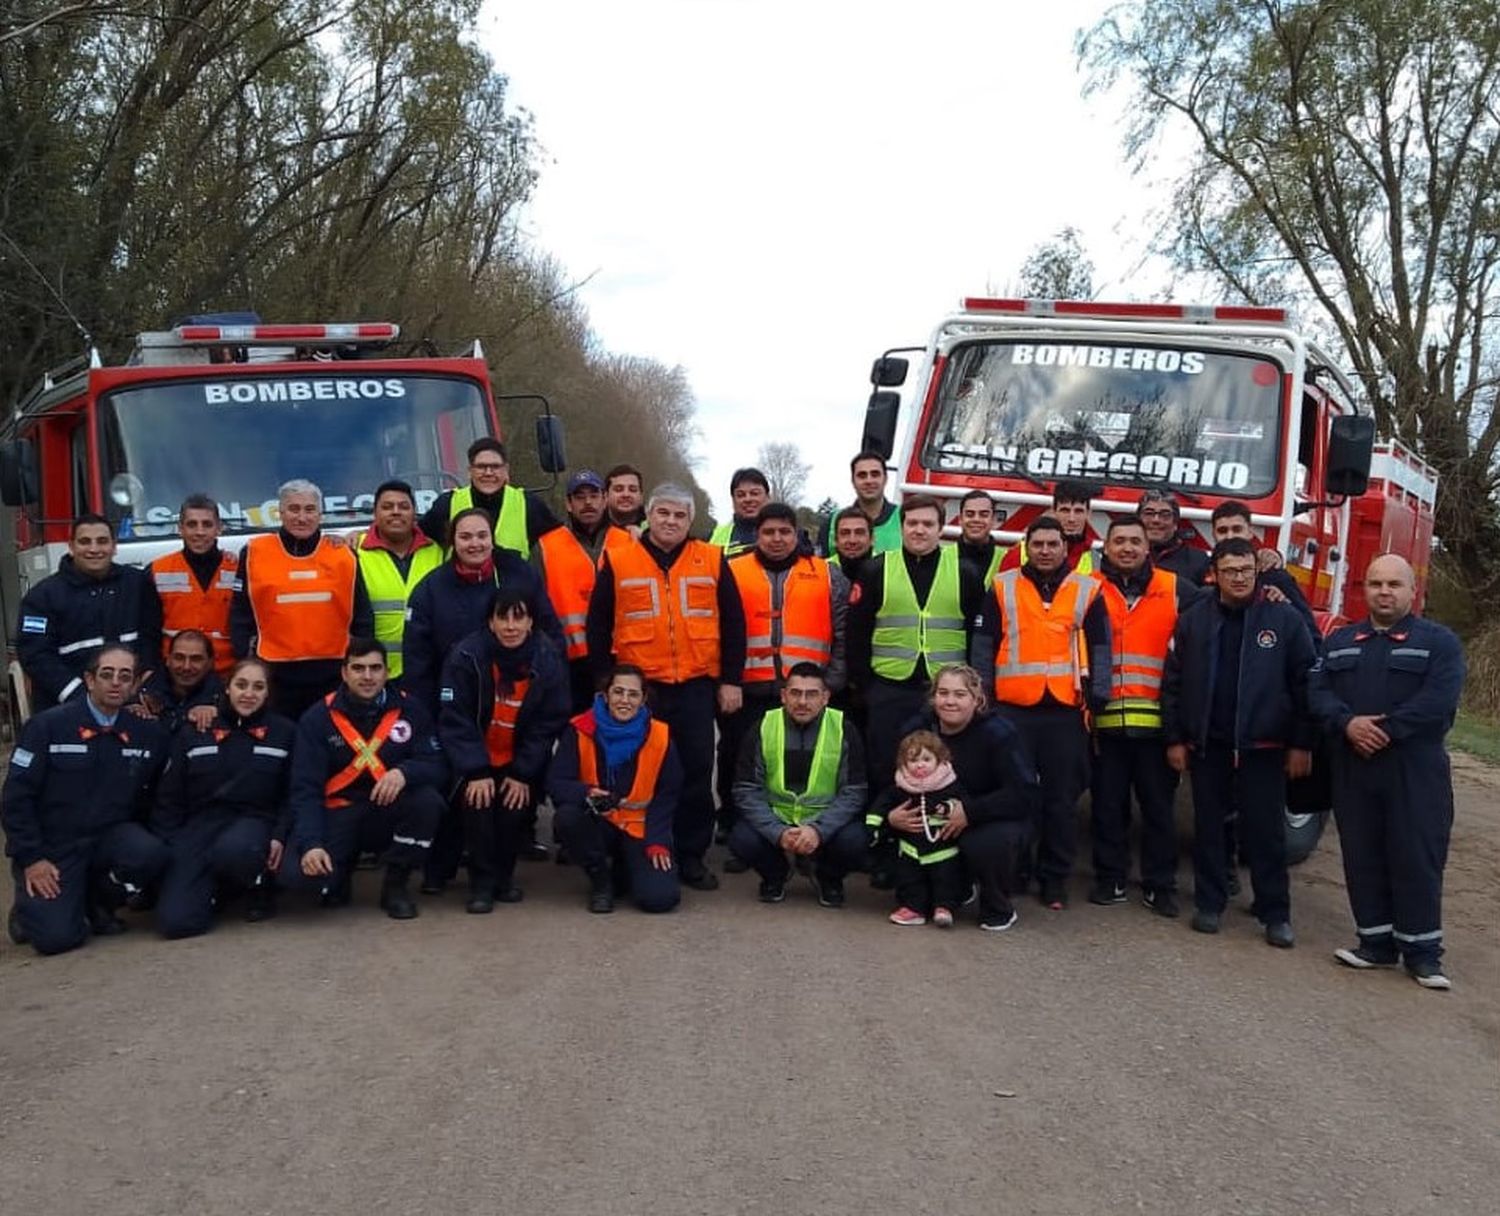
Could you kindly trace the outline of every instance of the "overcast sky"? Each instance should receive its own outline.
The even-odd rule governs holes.
[[[575,0],[566,4],[488,0],[480,38],[511,82],[513,103],[532,111],[544,155],[525,233],[577,277],[594,330],[610,349],[685,366],[698,400],[697,474],[722,514],[728,514],[728,475],[767,441],[793,439],[814,468],[805,499],[851,499],[846,465],[859,439],[870,361],[886,347],[919,343],[961,296],[1010,287],[1028,251],[1069,223],[1079,229],[1096,266],[1096,295],[1141,298],[1162,287],[1162,273],[1140,269],[1161,184],[1129,175],[1120,152],[1119,100],[1085,103],[1072,38],[1108,6],[1087,0],[835,4],[776,0]]]

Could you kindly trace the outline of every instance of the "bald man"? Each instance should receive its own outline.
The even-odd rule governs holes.
[[[1396,555],[1384,555],[1371,561],[1363,581],[1368,617],[1331,633],[1309,683],[1310,708],[1331,736],[1335,812],[1358,943],[1335,951],[1338,962],[1360,971],[1403,964],[1408,974],[1426,989],[1447,990],[1451,985],[1442,968],[1441,889],[1453,815],[1452,785],[1444,739],[1453,723],[1464,681],[1465,665],[1461,643],[1449,629],[1414,615],[1415,583],[1411,565]]]

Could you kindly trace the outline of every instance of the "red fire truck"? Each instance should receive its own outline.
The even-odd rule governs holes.
[[[195,318],[168,331],[141,334],[126,365],[105,367],[93,352],[47,374],[0,428],[0,497],[9,509],[0,514],[0,542],[15,549],[0,565],[0,619],[9,642],[21,594],[55,570],[67,549],[71,519],[90,510],[115,520],[120,538],[118,561],[142,564],[178,546],[176,519],[181,500],[192,492],[211,492],[221,504],[226,547],[239,548],[250,535],[278,527],[277,486],[304,477],[321,487],[326,525],[356,527],[370,522],[374,487],[392,477],[412,483],[420,513],[444,490],[466,483],[466,447],[476,438],[501,433],[488,368],[478,342],[455,357],[399,357],[390,351],[400,332],[394,323],[263,324],[251,314]],[[537,420],[538,465],[554,474],[565,467],[561,426],[539,397],[545,411]],[[11,653],[7,687],[11,722],[25,720],[27,688]]]
[[[1052,486],[1065,477],[1095,483],[1092,525],[1102,535],[1108,515],[1133,511],[1146,488],[1170,488],[1204,548],[1212,508],[1230,498],[1246,503],[1263,544],[1281,551],[1325,629],[1364,614],[1359,574],[1381,552],[1400,552],[1416,567],[1420,595],[1429,563],[1437,482],[1433,470],[1398,442],[1375,445],[1374,421],[1359,411],[1357,391],[1330,356],[1291,326],[1280,308],[969,298],[935,327],[926,347],[890,350],[874,364],[862,446],[886,455],[896,470],[900,493],[925,492],[952,503],[975,486],[988,490],[1005,516],[996,540],[1013,543],[1050,504]],[[903,402],[912,362],[904,355],[921,349],[919,368]]]

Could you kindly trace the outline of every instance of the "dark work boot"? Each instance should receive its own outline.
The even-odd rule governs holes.
[[[417,906],[408,890],[410,868],[405,866],[388,865],[382,885],[380,896],[380,907],[393,919],[411,919],[417,917],[419,913]]]
[[[493,912],[495,901],[494,887],[490,883],[475,883],[471,885],[469,898],[466,904],[466,912],[470,914],[488,914]]]
[[[22,924],[18,906],[13,904],[8,914],[7,931],[11,941],[17,946],[29,944],[29,939]]]
[[[590,913],[603,914],[613,913],[614,901],[613,880],[608,867],[599,867],[588,872],[590,887],[588,903]]]
[[[249,923],[258,923],[274,917],[276,910],[273,885],[268,875],[262,874],[249,891],[244,912],[244,920]]]

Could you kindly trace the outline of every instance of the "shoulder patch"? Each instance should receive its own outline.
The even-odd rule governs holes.
[[[440,691],[440,701],[446,703],[452,703],[455,699],[454,689],[450,687],[443,687]]]
[[[18,747],[13,751],[10,762],[14,766],[24,768],[29,768],[34,759],[34,755],[31,751]]]
[[[47,629],[48,617],[28,615],[23,617],[22,632],[27,633],[45,633]]]
[[[389,736],[392,741],[399,744],[408,742],[412,736],[412,728],[410,722],[402,718],[393,723],[389,732]]]

